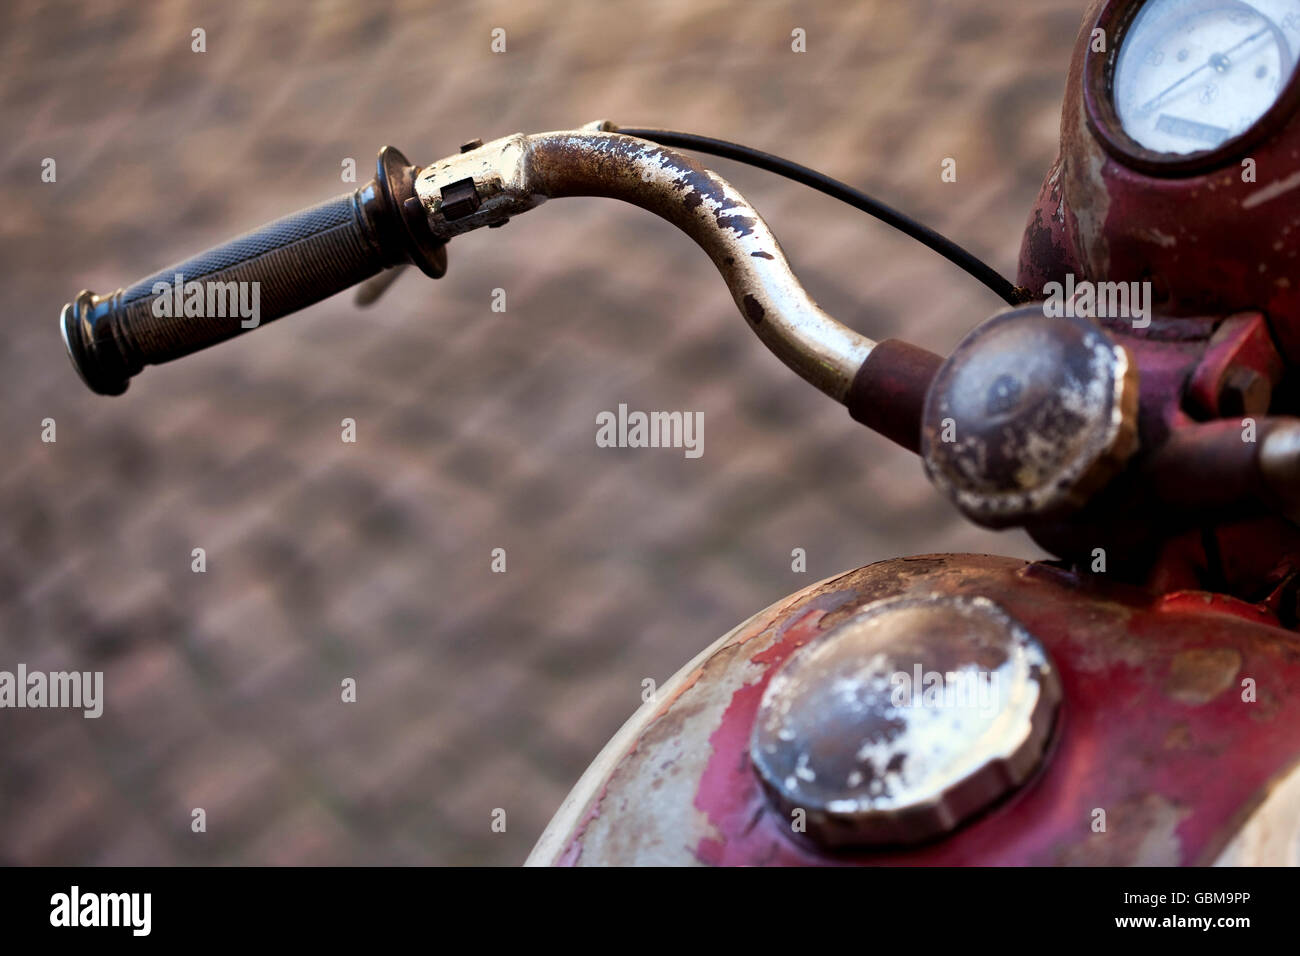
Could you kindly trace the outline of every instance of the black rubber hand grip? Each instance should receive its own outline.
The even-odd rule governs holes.
[[[172,360],[241,334],[342,291],[399,262],[414,261],[435,278],[445,270],[445,251],[428,232],[417,206],[400,208],[410,198],[414,172],[395,149],[381,151],[379,177],[361,189],[286,217],[108,295],[83,292],[62,311],[63,336],[74,365],[89,388],[102,394],[122,394],[130,378],[147,365]],[[426,234],[412,233],[423,227]]]

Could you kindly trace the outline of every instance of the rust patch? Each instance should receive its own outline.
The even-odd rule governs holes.
[[[1091,833],[1080,842],[1063,850],[1060,855],[1060,863],[1072,866],[1174,866],[1182,864],[1182,846],[1176,829],[1191,812],[1157,794],[1148,794],[1127,801],[1115,807],[1101,807],[1107,812],[1106,831]]]
[[[746,294],[743,299],[743,304],[746,317],[755,325],[759,324],[763,321],[765,314],[765,310],[759,301],[751,294]]]
[[[1046,264],[1054,265],[1062,259],[1064,251],[1062,244],[1058,243],[1052,229],[1044,223],[1041,209],[1035,209],[1032,220],[1027,228],[1024,243],[1028,263],[1042,268]],[[1036,298],[1039,290],[1034,290]]]
[[[1207,703],[1233,685],[1242,664],[1241,654],[1234,648],[1203,648],[1183,651],[1174,656],[1164,687],[1165,694],[1176,701],[1192,705],[1201,705]]]

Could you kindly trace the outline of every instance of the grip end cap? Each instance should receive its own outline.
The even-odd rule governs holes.
[[[114,338],[110,324],[113,304],[121,290],[109,296],[101,297],[89,291],[83,291],[71,302],[65,305],[60,316],[60,325],[65,347],[74,368],[87,387],[101,395],[121,395],[126,391],[131,375]]]

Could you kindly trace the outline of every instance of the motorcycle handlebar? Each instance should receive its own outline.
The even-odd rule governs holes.
[[[851,385],[877,343],[827,316],[800,284],[770,228],[747,200],[717,174],[659,144],[617,133],[604,121],[575,130],[505,137],[488,144],[468,143],[460,153],[417,170],[392,148],[381,150],[377,179],[355,192],[279,221],[108,296],[83,292],[63,310],[63,336],[75,368],[92,391],[120,395],[144,365],[171,360],[237,335],[370,278],[385,267],[412,261],[436,279],[445,271],[445,243],[454,236],[486,226],[497,226],[553,197],[584,196],[615,198],[643,207],[679,227],[710,255],[752,331],[793,371],[839,402],[850,402]],[[902,443],[913,443],[911,421],[902,426]]]

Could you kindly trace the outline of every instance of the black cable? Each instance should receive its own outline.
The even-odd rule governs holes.
[[[840,200],[878,219],[920,242],[972,275],[1010,305],[1020,305],[1029,298],[1027,291],[1017,286],[980,259],[948,238],[857,189],[814,170],[783,158],[732,142],[671,130],[640,128],[619,128],[617,132],[668,146],[715,155],[757,167],[793,180]]]

